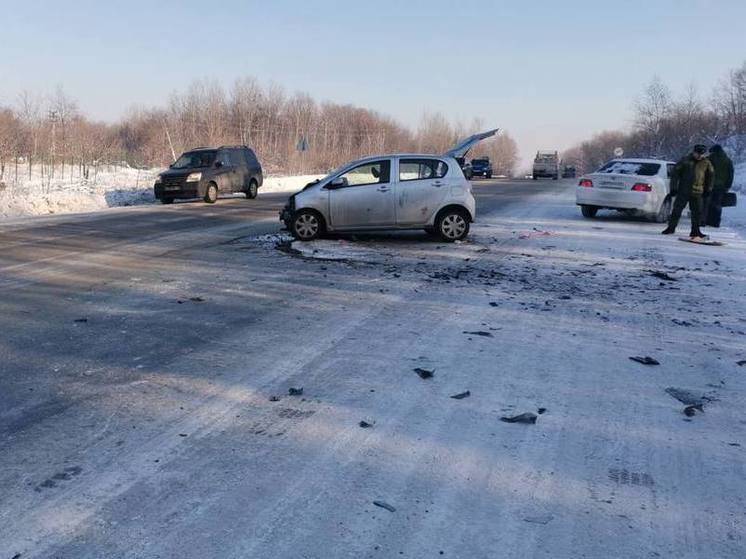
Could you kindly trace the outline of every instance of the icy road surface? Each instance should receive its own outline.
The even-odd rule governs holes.
[[[573,182],[478,181],[479,221],[469,242],[447,246],[418,233],[344,237],[277,251],[279,197],[115,210],[100,214],[0,222],[0,558],[416,558],[745,557],[746,505],[746,243],[727,228],[716,233],[726,248],[701,247],[659,236],[662,226],[607,214],[585,221],[574,204]],[[533,413],[537,423],[506,423],[500,418]],[[629,357],[651,357],[660,365],[643,365]]]

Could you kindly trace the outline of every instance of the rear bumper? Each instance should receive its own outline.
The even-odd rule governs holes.
[[[624,190],[617,190],[596,188],[576,187],[576,203],[579,205],[586,205],[612,209],[637,210],[644,213],[657,213],[663,201],[661,195],[655,191],[649,192],[639,192]]]

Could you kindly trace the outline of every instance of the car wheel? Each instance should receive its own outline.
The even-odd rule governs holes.
[[[487,179],[491,179],[493,175],[491,174],[493,173],[488,173],[486,176]]]
[[[463,210],[451,209],[443,212],[438,218],[436,224],[436,230],[440,238],[447,242],[452,242],[462,240],[468,235],[470,226],[469,219]]]
[[[595,206],[583,205],[582,204],[581,209],[582,215],[587,218],[594,218],[596,215],[599,208]]]
[[[213,204],[217,201],[218,197],[218,186],[214,183],[208,183],[207,189],[205,193],[204,200],[206,203]]]
[[[538,181],[538,177],[535,175],[533,175],[532,178],[532,180],[536,181],[537,179]]]
[[[554,175],[553,178],[553,180],[558,180],[559,176],[558,178],[558,175]]]
[[[310,210],[300,210],[294,217],[291,223],[290,231],[295,238],[301,241],[311,241],[316,239],[323,233],[323,224],[322,219],[317,212]]]
[[[175,201],[174,200],[173,198],[163,198],[160,200],[162,204],[167,205],[171,204]]]
[[[673,199],[669,196],[665,198],[658,212],[655,216],[655,222],[660,223],[666,223],[669,219],[672,211],[673,203]]]
[[[258,187],[257,183],[253,180],[252,180],[249,185],[245,192],[246,198],[249,199],[254,199],[257,197],[258,193]]]

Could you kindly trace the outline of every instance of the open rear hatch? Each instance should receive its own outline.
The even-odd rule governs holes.
[[[484,139],[494,136],[501,129],[498,128],[481,133],[472,135],[459,143],[454,147],[442,155],[448,157],[452,157],[458,160],[463,160],[472,147]]]

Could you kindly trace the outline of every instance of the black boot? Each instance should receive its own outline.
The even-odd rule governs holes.
[[[666,235],[674,234],[675,233],[675,229],[669,226],[661,232],[661,234]]]

